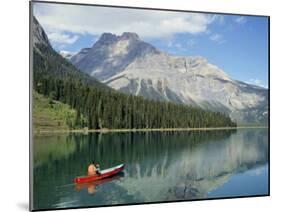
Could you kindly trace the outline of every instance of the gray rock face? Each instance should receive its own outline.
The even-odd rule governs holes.
[[[72,63],[81,70],[101,80],[105,80],[110,78],[114,76],[122,71],[129,65],[138,58],[150,53],[152,54],[156,54],[159,52],[156,48],[151,45],[140,40],[137,34],[133,33],[124,33],[120,36],[117,36],[110,33],[104,33],[98,41],[94,44],[92,48],[87,50],[83,49],[76,55],[71,59]]]
[[[33,43],[33,46],[36,46],[36,44],[43,44],[47,46],[51,46],[49,42],[48,38],[42,27],[39,23],[35,17],[33,17],[32,28],[33,35],[32,39]]]
[[[202,57],[191,57],[173,56],[157,49],[153,46],[143,41],[134,33],[123,33],[120,37],[109,33],[104,33],[101,37],[90,49],[82,50],[77,54],[71,58],[71,62],[79,69],[93,76],[115,89],[124,92],[142,96],[153,99],[170,101],[178,103],[190,104],[196,106],[206,109],[228,113],[232,119],[240,123],[266,123],[268,116],[268,90],[264,88],[231,79],[225,72]]]
[[[79,61],[83,59],[87,54],[88,52],[91,48],[84,48],[80,50],[77,54],[73,55],[72,56],[70,59],[70,61],[74,64],[75,64]]]

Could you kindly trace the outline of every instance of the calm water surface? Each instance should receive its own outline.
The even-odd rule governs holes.
[[[185,200],[205,198],[257,195],[266,195],[268,191],[268,129],[242,129],[231,131],[227,130],[215,131],[167,132],[110,133],[103,134],[99,133],[82,134],[34,136],[34,209],[106,205],[164,201]],[[122,163],[126,165],[123,174],[108,179],[101,183],[91,183],[78,186],[72,183],[74,177],[86,174],[88,163],[93,160],[99,162],[102,169],[108,168]]]

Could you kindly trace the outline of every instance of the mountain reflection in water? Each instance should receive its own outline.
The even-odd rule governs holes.
[[[35,208],[92,206],[97,205],[120,204],[191,199],[206,198],[210,192],[228,182],[231,177],[244,172],[267,164],[268,154],[268,129],[242,129],[240,130],[200,131],[178,132],[159,132],[109,133],[103,134],[99,133],[62,135],[35,136],[34,147],[34,204]],[[101,184],[91,196],[86,189],[77,190],[72,183],[74,177],[85,174],[87,166],[92,159],[100,163],[102,169],[114,166],[121,163],[125,163],[124,177]],[[250,191],[246,191],[240,195],[256,195]],[[226,190],[222,195],[232,195]],[[262,179],[262,182],[267,183],[267,179]]]

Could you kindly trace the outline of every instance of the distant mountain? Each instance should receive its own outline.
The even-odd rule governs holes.
[[[85,48],[72,57],[71,61],[76,67],[111,87],[117,90],[139,96],[143,96],[147,98],[186,104],[200,107],[206,109],[228,113],[232,119],[241,123],[267,123],[268,113],[268,90],[262,87],[257,86],[231,79],[223,70],[212,64],[208,63],[207,59],[198,56],[194,57],[173,56],[168,54],[141,40],[136,33],[126,32],[119,36],[109,33],[102,34],[99,40],[90,48]]]
[[[66,59],[69,60],[73,57],[72,56],[76,54],[76,53],[71,52],[62,50],[58,52],[60,53],[59,54]]]
[[[85,48],[81,49],[77,54],[72,55],[71,60],[72,63],[76,63],[82,59],[86,54],[87,56],[88,51],[92,48]]]
[[[53,50],[43,29],[34,17],[33,26],[33,68],[33,91],[42,95],[49,101],[43,101],[45,110],[47,114],[50,112],[56,115],[47,123],[39,117],[37,126],[46,126],[43,124],[48,124],[52,128],[63,123],[57,119],[64,117],[65,123],[70,129],[81,129],[85,127],[92,129],[134,129],[177,128],[220,127],[235,127],[238,125],[230,119],[226,114],[212,112],[182,104],[177,104],[169,102],[153,101],[140,97],[119,92],[98,81],[93,77],[81,71],[58,53]],[[73,117],[65,107],[60,107],[62,114],[58,114],[54,107],[59,102],[69,106],[69,109],[76,111]],[[79,60],[80,57],[72,57]],[[85,52],[89,51],[84,49]]]

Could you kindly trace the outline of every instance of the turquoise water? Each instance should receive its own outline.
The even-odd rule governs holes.
[[[268,188],[268,165],[266,164],[267,165],[262,165],[243,172],[237,174],[233,176],[224,184],[216,189],[212,191],[208,194],[208,197],[216,198],[217,197],[225,197],[254,195],[267,194]]]
[[[268,129],[242,129],[238,130],[171,132],[106,133],[74,134],[62,134],[34,137],[34,209],[58,208],[120,204],[126,204],[182,200],[202,199],[209,198],[260,195],[268,195]],[[123,173],[99,184],[95,183],[79,186],[73,183],[74,177],[86,174],[88,163],[93,160],[97,161],[103,170],[121,163],[126,165]]]

